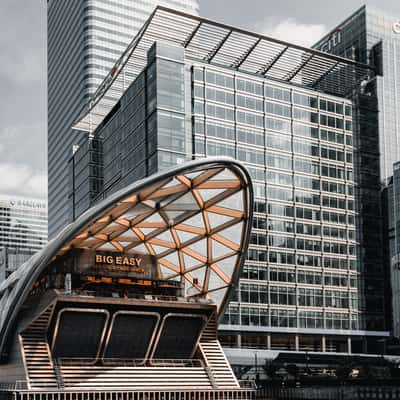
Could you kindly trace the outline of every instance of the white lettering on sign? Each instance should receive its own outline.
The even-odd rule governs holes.
[[[326,41],[319,46],[319,49],[324,52],[329,52],[339,44],[341,43],[342,39],[342,32],[340,29],[336,29],[328,38]]]
[[[393,32],[397,34],[400,34],[400,20],[399,20],[393,23]]]

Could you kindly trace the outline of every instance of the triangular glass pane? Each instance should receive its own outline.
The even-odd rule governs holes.
[[[217,196],[225,191],[227,189],[200,189],[198,191],[201,197],[204,201],[207,201]]]
[[[143,254],[148,254],[149,252],[146,246],[142,243],[138,244],[138,245],[133,247],[133,250],[136,252]]]
[[[190,232],[182,231],[176,229],[176,232],[181,243],[184,243],[200,235],[197,234],[191,233]]]
[[[96,248],[99,250],[111,250],[115,251],[116,249],[111,243],[108,242]]]
[[[178,254],[176,251],[168,255],[163,257],[163,259],[179,268],[179,259]]]
[[[165,230],[167,231],[164,231],[155,237],[155,239],[162,240],[167,242],[174,243],[174,240],[170,230]]]
[[[124,226],[120,224],[113,222],[109,224],[102,229],[102,232],[108,232],[106,233],[117,232],[126,229],[126,226],[124,229]]]
[[[162,265],[159,266],[159,267],[161,275],[161,279],[168,279],[173,277],[177,275],[175,271],[173,271],[167,267]]]
[[[161,228],[140,228],[140,229],[143,233],[146,236],[159,229]]]
[[[197,284],[202,287],[204,287],[204,283],[205,277],[206,267],[201,267],[203,268],[196,269],[189,272],[188,275],[191,275],[192,279],[193,277],[195,282],[197,279]]]
[[[146,223],[165,223],[163,219],[158,213],[155,213],[151,215],[142,222]]]
[[[241,242],[241,238],[243,230],[243,222],[239,222],[239,223],[233,225],[219,232],[218,234],[223,237],[232,242],[237,244],[239,246]]]
[[[133,219],[139,215],[147,213],[152,209],[142,203],[140,203],[128,210],[122,215],[118,218],[123,218],[128,220],[132,220]]]
[[[182,183],[178,181],[174,178],[172,178],[169,182],[165,184],[162,188],[167,188],[173,186],[175,186],[180,184]]]
[[[212,229],[216,228],[234,219],[233,217],[227,216],[225,215],[208,212],[208,217],[209,223]]]
[[[151,245],[153,249],[156,254],[160,254],[168,250],[169,250],[169,248],[156,245],[152,244]]]
[[[232,171],[228,169],[225,169],[219,173],[211,178],[210,180],[214,180],[212,181],[219,180],[232,180],[237,181],[238,179],[238,178]]]
[[[207,241],[206,239],[202,239],[194,243],[187,247],[187,248],[196,252],[197,253],[201,256],[206,257],[207,255]]]
[[[198,214],[196,214],[192,217],[184,221],[184,224],[187,225],[196,227],[205,229],[204,228],[204,221],[202,216],[199,212]]]
[[[213,260],[217,259],[221,257],[227,256],[235,252],[231,249],[223,245],[215,240],[212,240],[212,254]]]
[[[170,203],[165,202],[163,201],[161,205],[162,208],[164,203],[165,205],[164,210],[198,210],[199,208],[198,204],[195,199],[192,193],[193,192],[188,192],[174,201]]]
[[[217,262],[217,267],[228,276],[232,277],[237,262],[238,256],[236,255],[224,259]]]
[[[218,203],[217,205],[221,207],[223,207],[231,209],[238,211],[243,211],[243,205],[244,207],[243,198],[243,192],[239,191]]]
[[[187,213],[187,211],[165,211],[165,213],[167,216],[169,220],[169,223],[173,224],[183,215]]]
[[[209,281],[208,285],[208,289],[211,290],[221,287],[226,286],[226,284],[210,267]]]
[[[135,233],[130,229],[127,230],[122,233],[116,238],[119,240],[128,239],[135,240],[139,240],[139,239]]]
[[[119,244],[124,247],[124,248],[132,245],[132,242],[127,242],[123,241],[125,242],[118,241]]]
[[[199,260],[195,259],[184,253],[183,254],[182,252],[184,261],[185,269],[186,270],[190,269],[201,264],[201,263]]]
[[[185,174],[186,177],[192,180],[193,179],[205,172],[202,170],[200,171],[198,171]]]

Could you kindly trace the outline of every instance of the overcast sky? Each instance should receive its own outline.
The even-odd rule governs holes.
[[[2,61],[0,65],[0,193],[17,194],[38,197],[46,197],[47,180],[46,173],[47,160],[46,103],[46,0],[0,0],[0,52]],[[311,45],[327,31],[331,29],[365,2],[355,0],[200,0],[202,16],[262,33],[304,45]],[[376,5],[400,17],[400,0],[367,0],[367,4]]]

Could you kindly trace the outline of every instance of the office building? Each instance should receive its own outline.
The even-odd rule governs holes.
[[[225,158],[192,161],[128,186],[96,205],[63,229],[62,233],[0,286],[0,395],[2,399],[61,400],[67,399],[88,400],[102,399],[161,400],[165,399],[242,400],[254,399],[255,390],[241,387],[226,358],[217,337],[217,321],[223,312],[244,261],[250,235],[253,204],[252,182],[245,168],[237,161]]]
[[[358,10],[335,28],[317,43],[315,47],[327,52],[350,58],[363,63],[368,63],[376,68],[377,74],[374,80],[375,92],[378,99],[379,115],[379,148],[381,157],[380,162],[380,173],[382,182],[386,183],[393,174],[393,164],[400,160],[400,72],[398,66],[398,53],[400,45],[400,17],[383,11],[371,6],[365,5]]]
[[[15,196],[1,195],[0,198],[0,283],[4,280],[25,261],[42,248],[47,243],[47,204],[43,200],[27,198]]]
[[[387,265],[390,266],[390,273],[392,298],[391,307],[393,318],[393,335],[398,338],[400,337],[400,162],[394,164],[393,176],[389,183],[383,192],[384,194],[385,204],[387,205],[386,212],[387,219],[386,224],[387,229],[385,238],[388,243]]]
[[[388,230],[386,212],[388,205],[382,202],[381,191],[382,187],[387,184],[393,174],[393,164],[400,160],[400,85],[400,73],[398,67],[398,51],[400,44],[399,18],[370,6],[363,6],[318,42],[314,47],[321,50],[371,65],[376,71],[374,78],[364,81],[360,89],[352,95],[355,106],[354,116],[355,140],[356,201],[358,214],[357,227],[359,234],[359,259],[366,276],[365,295],[366,307],[370,312],[369,325],[381,325],[384,321],[386,329],[391,327],[390,266],[388,243],[385,239]]]
[[[161,4],[194,13],[198,13],[198,0],[81,0],[47,0],[48,22],[48,174],[49,186],[48,191],[50,231],[48,236],[53,237],[65,223],[73,220],[73,216],[68,214],[67,182],[68,178],[67,164],[72,152],[72,145],[84,139],[84,135],[78,134],[70,129],[72,123],[77,117],[83,106],[94,93],[121,54],[142,26],[157,4]]]
[[[211,21],[160,7],[149,19],[142,34],[135,38],[98,91],[96,101],[89,102],[74,128],[90,132],[89,140],[77,148],[70,162],[70,188],[74,200],[70,204],[76,215],[132,182],[190,159],[221,155],[236,158],[245,164],[253,179],[255,200],[253,227],[247,260],[241,273],[240,283],[221,322],[220,337],[230,356],[254,359],[252,348],[265,349],[265,357],[272,357],[275,351],[315,351],[345,353],[380,352],[377,340],[388,335],[379,325],[367,327],[363,293],[365,282],[357,255],[354,184],[353,103],[345,97],[373,72],[368,66],[314,50],[306,49]],[[113,103],[108,102],[109,94],[119,98]],[[96,179],[95,169],[102,178]]]

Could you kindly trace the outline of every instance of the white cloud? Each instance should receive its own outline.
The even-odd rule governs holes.
[[[327,32],[327,27],[322,24],[307,24],[301,23],[292,18],[290,18],[280,21],[275,21],[272,19],[268,19],[265,21],[256,25],[256,29],[260,31],[267,36],[299,45],[307,47],[311,46],[324,36],[323,35]]]
[[[47,176],[44,172],[33,170],[29,165],[23,164],[0,163],[0,193],[4,194],[17,195],[38,198],[47,198]]]

